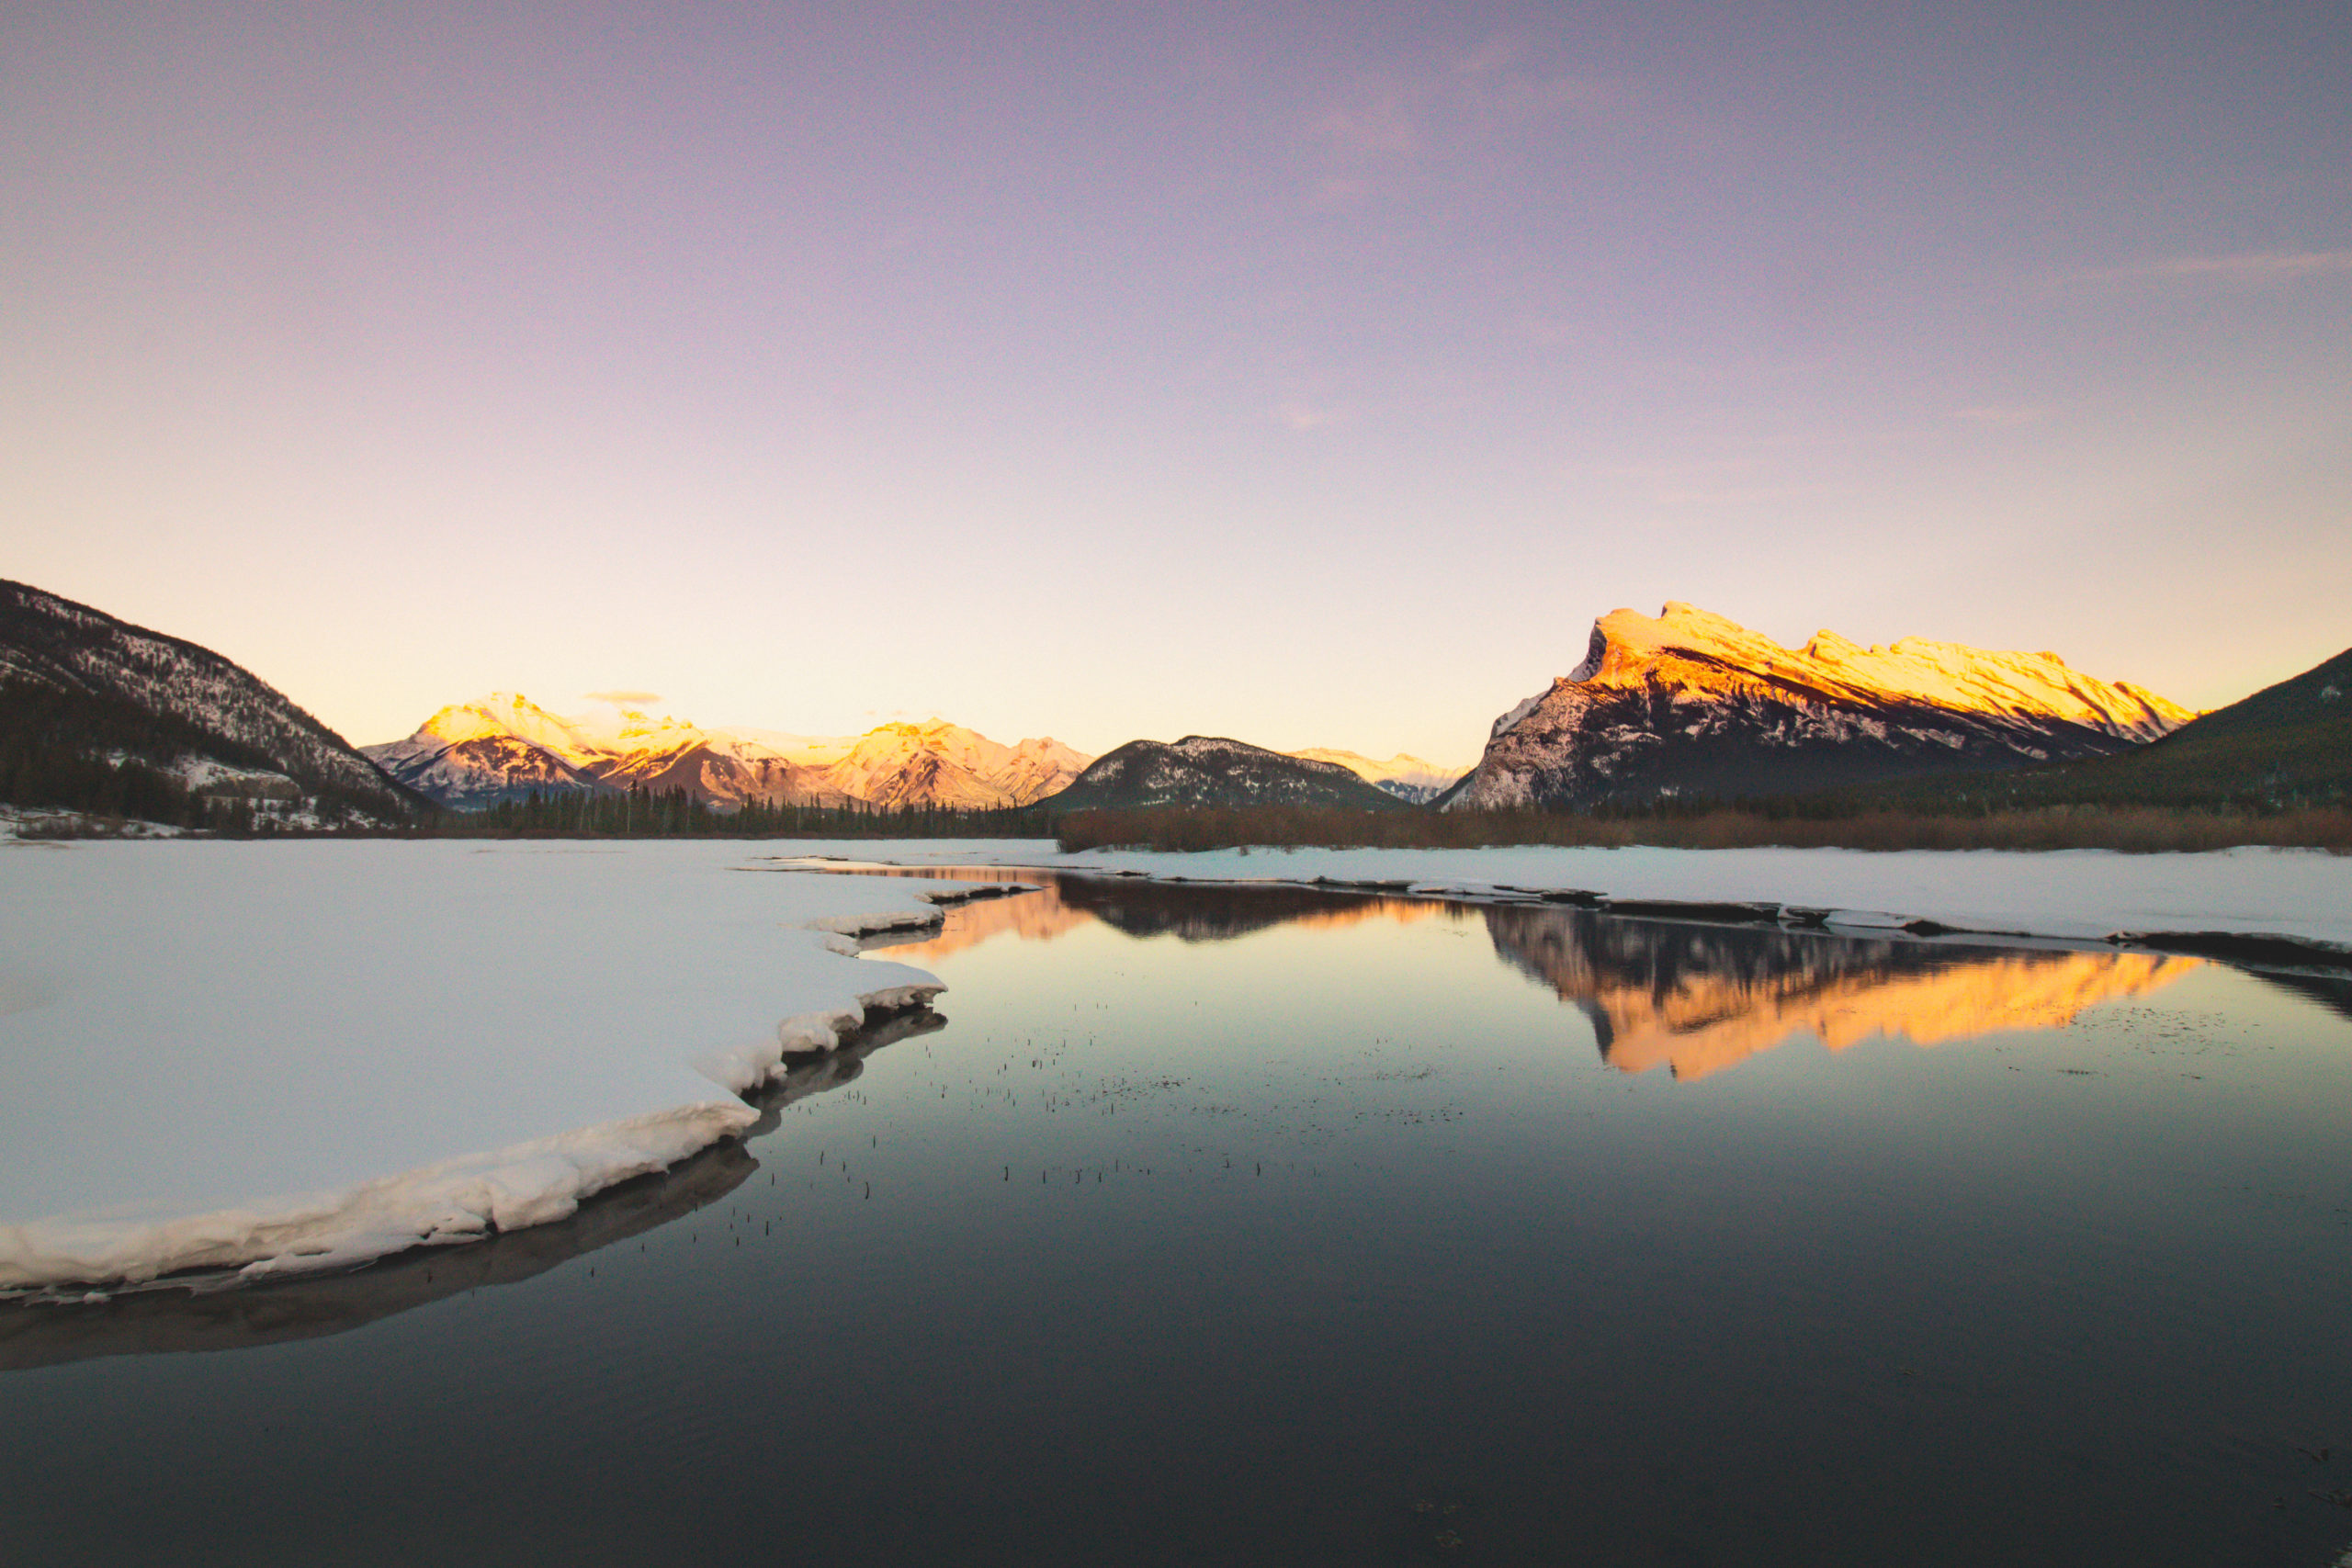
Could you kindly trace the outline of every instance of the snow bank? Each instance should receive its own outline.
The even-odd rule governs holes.
[[[1842,925],[1882,928],[1927,921],[1957,931],[2098,941],[2184,934],[2271,938],[2352,955],[2352,858],[2314,851],[2248,848],[2199,854],[2124,855],[2108,852],[1875,852],[1791,849],[1690,850],[1515,847],[1483,850],[1233,850],[1189,854],[1102,852],[1064,856],[1046,841],[910,843],[809,846],[818,852],[927,864],[1001,863],[1193,880],[1379,883],[1423,893],[1477,897],[1541,893],[1593,895],[1595,900],[1763,904]]]
[[[559,1218],[601,1187],[662,1168],[751,1124],[755,1112],[738,1097],[779,1074],[786,1054],[831,1048],[872,1010],[928,1001],[939,982],[907,965],[861,959],[838,931],[934,922],[955,883],[776,874],[752,865],[742,844],[196,843],[0,846],[0,1293],[85,1282],[133,1283],[188,1269],[263,1274],[345,1266],[423,1242],[452,1241]]]

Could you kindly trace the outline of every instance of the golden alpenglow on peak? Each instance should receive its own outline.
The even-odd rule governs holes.
[[[1654,675],[1694,689],[1737,679],[1739,673],[1854,690],[1856,694],[1916,701],[1960,711],[2048,716],[2119,730],[2143,739],[2153,739],[2195,716],[2190,711],[2127,682],[2109,683],[2074,672],[2057,653],[1986,650],[1915,637],[1868,649],[1826,628],[1795,650],[1723,616],[1680,602],[1668,602],[1656,619],[1622,607],[1596,622],[1594,635],[1603,650],[1592,681],[1617,683],[1647,680]],[[1724,675],[1711,682],[1709,667],[1725,666]]]
[[[1939,772],[1983,770],[2112,754],[2159,739],[2194,716],[2188,710],[2131,682],[2110,682],[2075,671],[2054,652],[1991,651],[1915,637],[1869,648],[1825,628],[1800,649],[1790,649],[1721,615],[1673,600],[1655,618],[1623,607],[1598,618],[1577,670],[1498,719],[1485,757],[1450,805],[1455,807],[1579,806],[1677,795],[1726,797],[1820,789]]]
[[[550,714],[519,694],[493,693],[474,702],[442,708],[407,739],[365,748],[364,753],[396,779],[446,807],[470,807],[529,795],[633,789],[679,791],[724,811],[747,803],[837,807],[850,803],[989,810],[1027,805],[1066,786],[1092,759],[1047,738],[1008,746],[944,719],[888,722],[859,737],[819,737],[760,729],[707,729],[684,718],[628,707],[596,716],[567,717]]]

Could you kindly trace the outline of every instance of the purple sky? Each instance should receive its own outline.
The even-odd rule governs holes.
[[[219,649],[363,743],[404,734],[436,706],[500,686],[564,709],[613,687],[652,692],[695,720],[834,733],[933,711],[1005,739],[1047,732],[1087,749],[1192,731],[1469,761],[1495,715],[1576,663],[1596,615],[1686,598],[1792,643],[1817,629],[2041,649],[2202,707],[2231,700],[2352,644],[2352,34],[2340,6],[20,6],[0,51],[0,571]]]

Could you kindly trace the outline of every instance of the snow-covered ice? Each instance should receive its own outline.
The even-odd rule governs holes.
[[[666,1166],[752,1123],[755,1112],[738,1097],[777,1070],[784,1052],[828,1048],[868,1010],[924,1000],[939,984],[919,969],[862,958],[842,933],[936,919],[928,899],[956,895],[954,884],[776,874],[754,867],[744,843],[497,843],[446,841],[23,845],[0,846],[0,1291],[142,1279],[182,1268],[277,1269],[345,1265],[406,1247],[559,1218],[599,1187]]]

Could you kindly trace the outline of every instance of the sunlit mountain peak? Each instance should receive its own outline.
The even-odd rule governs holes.
[[[1593,623],[1583,660],[1566,675],[1508,711],[1493,725],[1486,755],[1448,805],[1476,807],[1587,806],[1680,795],[1722,797],[1809,791],[1939,772],[1981,771],[2112,754],[2161,738],[2194,716],[2188,710],[2130,682],[2109,682],[2075,671],[2056,653],[1987,650],[1914,637],[1871,648],[1825,629],[1796,649],[1686,602],[1668,601],[1656,617],[1621,607]]]

